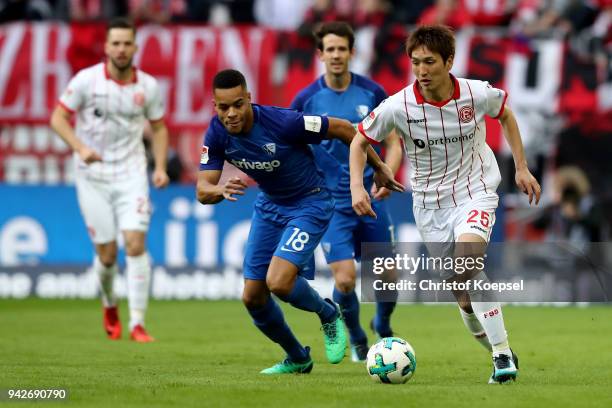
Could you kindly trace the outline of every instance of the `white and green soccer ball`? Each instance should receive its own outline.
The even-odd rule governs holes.
[[[408,342],[398,337],[388,337],[382,339],[370,348],[367,355],[367,369],[368,373],[375,382],[390,384],[402,384],[408,381],[414,374],[416,367],[416,359],[414,350]]]

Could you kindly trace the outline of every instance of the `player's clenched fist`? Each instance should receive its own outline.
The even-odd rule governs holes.
[[[237,201],[237,198],[232,196],[235,194],[238,195],[244,195],[244,189],[248,187],[245,182],[238,177],[233,177],[227,180],[223,186],[223,197],[230,201]]]
[[[156,169],[153,174],[152,176],[152,180],[153,184],[156,188],[161,188],[166,187],[169,183],[169,177],[166,171],[160,169]]]

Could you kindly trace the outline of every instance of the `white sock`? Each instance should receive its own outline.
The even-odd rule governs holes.
[[[465,325],[470,332],[479,343],[486,349],[490,352],[492,352],[492,347],[484,329],[480,323],[478,319],[474,313],[469,313],[465,312],[462,308],[459,308],[461,316],[463,320]]]
[[[131,331],[136,325],[140,325],[144,326],[144,318],[148,302],[151,271],[148,255],[145,253],[138,256],[126,256],[127,265],[126,276],[127,274],[128,301],[130,312],[130,318],[129,327]]]
[[[116,306],[117,302],[113,289],[114,278],[118,271],[118,268],[116,263],[109,267],[106,267],[100,260],[98,256],[95,256],[93,265],[93,269],[97,276],[103,304],[104,307],[111,307]]]
[[[472,302],[472,307],[490,342],[492,347],[493,355],[504,354],[511,355],[508,342],[507,334],[505,328],[501,306],[500,302]]]
[[[492,351],[494,356],[501,354],[511,355],[500,302],[496,301],[491,294],[484,291],[469,290],[469,294],[473,311],[484,330],[492,347]],[[472,279],[477,280],[487,281],[488,279],[485,273],[482,270],[477,276]]]

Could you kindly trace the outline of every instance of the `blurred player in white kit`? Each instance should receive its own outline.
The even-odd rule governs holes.
[[[539,201],[541,191],[540,186],[528,169],[517,123],[513,113],[506,105],[507,93],[482,81],[456,78],[450,72],[455,52],[455,39],[451,30],[443,26],[422,26],[412,33],[406,45],[416,81],[384,101],[358,125],[359,133],[352,141],[350,155],[351,187],[353,207],[358,214],[374,216],[369,197],[361,182],[364,166],[363,153],[369,142],[380,143],[393,128],[403,137],[405,152],[411,163],[411,181],[413,192],[413,209],[417,228],[427,246],[453,249],[456,256],[483,256],[495,222],[495,211],[498,205],[497,187],[502,179],[494,154],[486,143],[485,115],[499,120],[512,151],[516,169],[515,181],[520,190],[529,195],[529,203]],[[488,383],[502,383],[517,378],[518,358],[510,349],[500,303],[482,290],[454,291],[466,327],[480,343],[493,353],[493,371]],[[441,277],[447,280],[464,279],[487,280],[484,271],[474,269],[472,276],[452,272]]]
[[[164,121],[164,108],[159,86],[153,77],[133,67],[132,60],[137,50],[135,25],[124,19],[115,19],[107,26],[105,47],[106,61],[77,72],[60,98],[51,118],[51,126],[74,151],[76,188],[79,204],[91,239],[96,251],[93,267],[99,279],[104,310],[103,325],[110,339],[121,339],[122,326],[119,318],[116,298],[113,292],[113,281],[117,271],[117,235],[120,230],[125,240],[127,289],[130,316],[129,326],[131,339],[137,342],[150,342],[154,340],[145,329],[144,320],[147,307],[151,272],[145,241],[151,214],[145,152],[142,138],[146,119],[150,122],[153,132],[153,153],[155,161],[152,183],[157,188],[165,187],[169,181],[166,169],[168,134]],[[70,121],[72,114],[76,114],[76,127],[72,127]]]

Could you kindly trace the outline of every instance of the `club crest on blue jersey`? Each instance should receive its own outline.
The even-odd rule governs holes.
[[[370,110],[369,106],[365,105],[357,105],[356,108],[357,113],[359,114],[360,118],[364,118],[369,112]]]
[[[275,155],[276,151],[276,144],[274,143],[268,143],[264,145],[263,144],[262,148],[268,155],[273,156]]]

